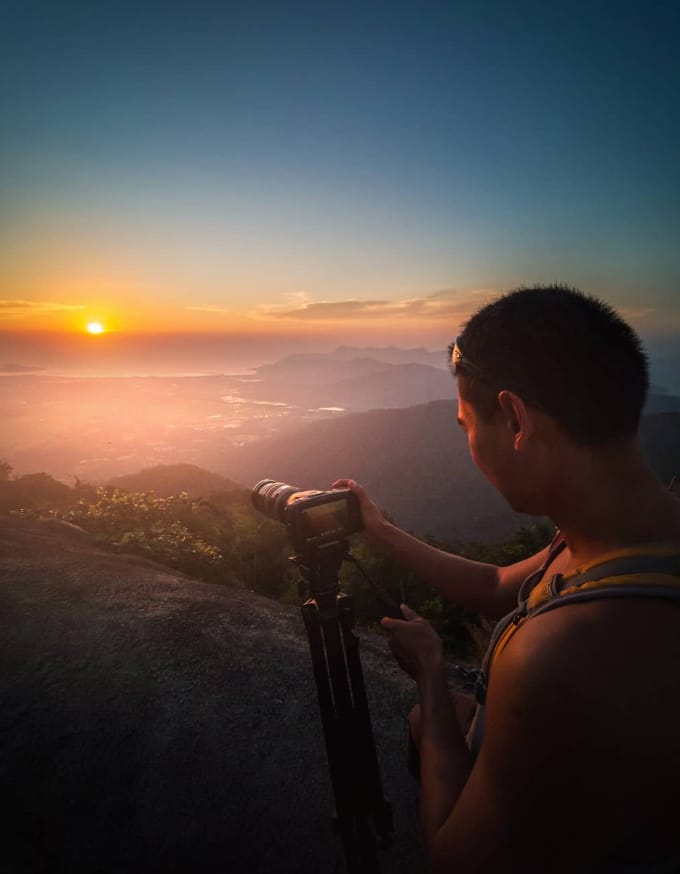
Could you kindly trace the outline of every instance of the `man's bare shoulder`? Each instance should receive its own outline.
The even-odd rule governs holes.
[[[531,683],[554,682],[557,676],[566,685],[588,686],[606,680],[610,688],[621,686],[629,689],[633,680],[651,674],[671,674],[680,684],[680,600],[653,598],[614,598],[564,605],[528,620],[518,629],[499,660],[509,657],[513,663],[513,670],[520,671]]]
[[[490,705],[495,697],[506,699],[504,706],[513,707],[528,730],[537,729],[533,744],[563,747],[578,744],[579,756],[617,774],[617,763],[627,762],[622,788],[638,785],[640,790],[654,772],[660,780],[668,775],[669,767],[680,780],[680,733],[676,730],[680,717],[680,601],[630,598],[593,601],[563,606],[531,619],[518,630],[494,666],[491,681],[497,680],[496,689],[489,688]],[[540,734],[542,726],[550,725],[550,740]]]
[[[491,795],[499,799],[506,816],[543,823],[544,806],[555,822],[578,809],[583,820],[599,823],[596,831],[582,834],[581,857],[614,846],[645,854],[674,848],[678,833],[669,811],[675,810],[676,788],[680,779],[680,734],[677,730],[680,706],[680,605],[631,599],[566,605],[525,622],[493,665],[488,689],[486,731],[475,782],[484,787],[486,802]]]

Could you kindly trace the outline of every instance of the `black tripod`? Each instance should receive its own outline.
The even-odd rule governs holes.
[[[309,598],[301,608],[308,636],[336,807],[336,825],[342,839],[349,874],[366,874],[379,871],[377,848],[390,846],[393,828],[391,807],[383,795],[359,652],[359,639],[353,632],[353,616],[351,598],[339,592],[338,572],[341,564],[349,555],[346,541],[336,541],[321,547],[311,555],[296,556],[292,559],[308,586]]]

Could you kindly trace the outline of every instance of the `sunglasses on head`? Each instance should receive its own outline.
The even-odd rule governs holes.
[[[448,347],[449,358],[455,374],[458,368],[468,372],[472,375],[478,378],[483,378],[481,369],[468,358],[463,353],[460,346],[462,335],[459,335]]]

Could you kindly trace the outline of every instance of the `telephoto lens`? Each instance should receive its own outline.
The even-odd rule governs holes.
[[[253,488],[251,492],[252,503],[256,510],[263,513],[276,521],[282,522],[286,521],[285,513],[288,501],[291,496],[300,490],[296,487],[268,479],[264,479],[257,483]]]

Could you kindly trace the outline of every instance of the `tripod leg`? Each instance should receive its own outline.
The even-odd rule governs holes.
[[[358,640],[352,631],[352,619],[349,601],[337,605],[335,610],[319,610],[316,600],[310,599],[303,607],[303,615],[308,635],[337,812],[337,824],[343,843],[349,871],[366,873],[379,871],[375,830],[384,838],[391,830],[391,811],[381,792],[379,774],[358,651]]]
[[[359,651],[359,639],[353,631],[353,619],[351,599],[343,594],[338,596],[340,625],[342,630],[347,669],[354,704],[353,717],[354,739],[353,746],[356,752],[357,769],[361,775],[361,781],[366,805],[372,817],[379,844],[385,847],[391,845],[391,836],[394,831],[391,806],[385,799],[383,794],[376,750]]]

